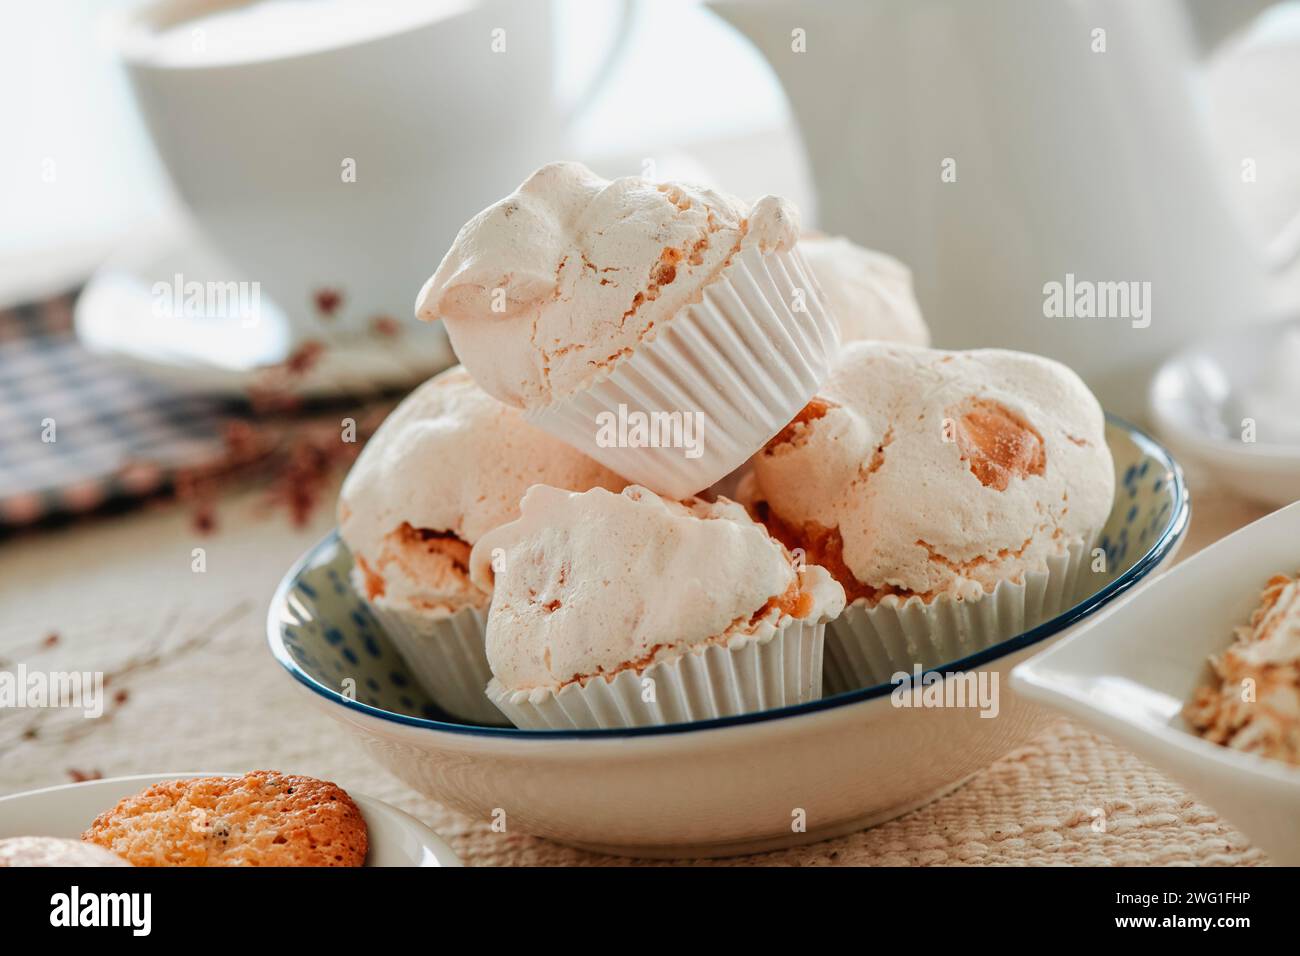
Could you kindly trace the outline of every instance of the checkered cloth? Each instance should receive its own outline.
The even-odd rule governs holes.
[[[219,399],[186,394],[134,375],[81,348],[73,335],[71,315],[75,292],[46,301],[0,312],[0,530],[153,494],[169,486],[178,469],[200,468],[220,460],[225,451],[222,424],[237,415],[235,405]]]

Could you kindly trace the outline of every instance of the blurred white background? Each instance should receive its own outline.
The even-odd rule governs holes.
[[[84,278],[115,247],[135,236],[164,232],[181,212],[150,145],[109,42],[113,18],[139,0],[7,0],[0,9],[0,287],[0,305],[48,293]],[[810,210],[808,186],[785,98],[770,69],[748,42],[693,0],[657,0],[634,5],[631,35],[605,85],[584,107],[573,129],[575,155],[608,172],[637,173],[641,157],[653,157],[666,176],[675,168],[698,177],[720,175],[730,190],[743,195],[782,189]],[[617,25],[619,6],[602,0],[559,0],[555,8],[559,95],[568,103],[585,88],[605,57]],[[763,181],[755,179],[747,156],[761,148],[766,164]]]

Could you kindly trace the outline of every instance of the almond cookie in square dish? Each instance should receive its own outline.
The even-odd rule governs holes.
[[[1237,627],[1235,644],[1209,660],[1214,676],[1213,682],[1200,687],[1184,709],[1184,716],[1193,729],[1208,740],[1238,750],[1280,760],[1300,768],[1300,575],[1276,574],[1266,583],[1260,602],[1247,623]]]

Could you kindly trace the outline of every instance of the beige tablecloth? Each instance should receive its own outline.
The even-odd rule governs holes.
[[[470,865],[566,864],[597,865],[620,862],[522,835],[492,833],[488,821],[467,819],[415,794],[341,740],[333,722],[308,704],[268,655],[264,642],[264,612],[278,578],[293,559],[330,527],[332,517],[322,511],[308,530],[293,531],[282,514],[268,514],[255,496],[225,501],[213,535],[197,534],[184,509],[168,505],[0,543],[0,670],[25,660],[32,667],[107,671],[112,702],[104,719],[88,720],[64,711],[0,710],[0,795],[60,783],[88,775],[272,768],[321,776],[400,806],[433,826]],[[715,865],[1000,864],[1260,864],[1267,859],[1217,815],[1129,753],[1063,719],[1049,725],[1032,744],[1005,757],[946,798],[877,828],[811,846],[735,860],[704,861]],[[1193,528],[1184,555],[1264,512],[1207,490],[1195,493]],[[192,548],[205,548],[206,572],[192,571]],[[1106,813],[1106,832],[1096,832],[1091,825],[1098,808]]]

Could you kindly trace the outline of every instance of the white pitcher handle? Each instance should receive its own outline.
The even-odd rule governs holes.
[[[1300,259],[1300,213],[1296,213],[1267,245],[1265,252],[1267,265],[1275,272],[1283,272]]]
[[[1221,0],[1183,0],[1183,5],[1191,25],[1202,56],[1209,53],[1231,34],[1252,20],[1266,8],[1273,5],[1278,0],[1232,0],[1228,3]]]
[[[1202,57],[1209,55],[1222,41],[1254,19],[1264,10],[1274,4],[1277,0],[1236,0],[1230,3],[1217,0],[1182,0]],[[1300,211],[1266,244],[1264,252],[1265,261],[1269,269],[1276,273],[1285,271],[1300,259]]]
[[[561,113],[562,127],[567,128],[586,107],[591,96],[610,76],[617,65],[630,37],[633,20],[633,0],[620,0],[618,7],[618,16],[615,35],[599,66],[583,89]]]

